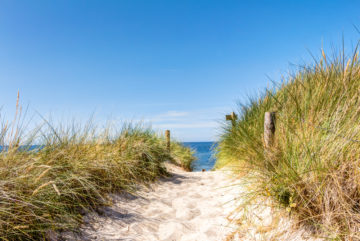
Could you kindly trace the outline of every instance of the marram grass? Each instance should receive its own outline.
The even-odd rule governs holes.
[[[4,121],[0,133],[1,144],[10,143],[6,151],[0,152],[0,240],[43,240],[48,238],[47,234],[50,230],[59,231],[76,229],[82,221],[82,214],[88,210],[93,210],[102,205],[107,205],[111,204],[107,194],[120,191],[134,192],[138,184],[145,184],[167,174],[163,163],[168,160],[176,162],[189,170],[194,159],[192,151],[178,143],[172,143],[172,153],[167,152],[164,138],[154,133],[151,129],[142,127],[138,125],[124,125],[120,131],[116,132],[109,129],[99,131],[90,124],[83,127],[74,125],[67,128],[62,127],[56,128],[50,125],[45,125],[49,128],[39,128],[30,135],[30,140],[23,140],[21,135],[22,123],[15,118],[14,122],[8,125]],[[42,144],[41,148],[32,151],[19,148],[19,144],[31,145],[34,140]]]
[[[275,88],[267,90],[260,98],[251,100],[245,105],[240,105],[239,112],[239,117],[234,126],[225,125],[217,151],[217,167],[230,163],[237,167],[237,171],[248,173],[248,177],[252,179],[254,193],[271,197],[288,210],[292,217],[296,218],[300,223],[308,225],[319,235],[335,238],[356,240],[360,239],[360,64],[356,49],[352,56],[345,56],[343,52],[330,60],[323,52],[323,57],[312,66],[304,67]],[[264,130],[264,114],[268,111],[277,111],[275,146],[266,154],[264,150],[263,134]]]

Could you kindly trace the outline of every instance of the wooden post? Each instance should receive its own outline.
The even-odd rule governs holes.
[[[166,142],[166,146],[169,153],[170,151],[170,130],[166,130],[165,132]]]
[[[237,116],[233,111],[230,115],[226,115],[226,120],[229,121],[230,119],[230,122],[231,120],[233,127],[237,118]]]
[[[274,145],[275,129],[276,129],[275,125],[276,119],[276,112],[267,112],[265,113],[264,128],[264,137],[265,147],[268,148]]]

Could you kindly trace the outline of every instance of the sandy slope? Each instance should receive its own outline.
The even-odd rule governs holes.
[[[65,239],[112,240],[161,240],[218,241],[223,240],[226,236],[234,230],[227,219],[227,216],[233,208],[231,202],[237,195],[236,187],[232,186],[229,187],[230,183],[224,172],[185,172],[175,169],[172,177],[164,179],[152,187],[152,190],[146,189],[142,190],[135,196],[129,194],[117,195],[113,195],[115,205],[104,209],[104,215],[99,215],[95,213],[88,214],[85,218],[87,224],[83,226],[80,237],[68,236]]]
[[[182,241],[202,241],[243,240],[316,240],[303,228],[293,229],[293,221],[287,215],[277,211],[272,207],[270,199],[258,200],[256,205],[249,205],[242,207],[234,213],[234,208],[239,206],[243,199],[246,189],[241,183],[230,176],[229,172],[224,171],[202,172],[185,172],[171,165],[167,167],[173,173],[172,177],[162,179],[150,188],[144,188],[135,195],[123,194],[112,195],[114,206],[102,208],[102,215],[94,212],[87,214],[84,218],[84,223],[79,234],[65,233],[61,235],[65,240],[118,240],[131,241],[135,240],[150,241],[155,240]],[[237,220],[236,224],[228,219],[229,215]]]

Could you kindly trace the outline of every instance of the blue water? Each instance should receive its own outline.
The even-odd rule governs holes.
[[[17,149],[20,151],[32,151],[38,149],[40,149],[38,150],[42,149],[42,146],[40,145],[32,145],[30,146],[21,146]],[[4,151],[6,152],[9,148],[9,146],[0,146],[0,152]]]
[[[194,162],[193,171],[200,171],[203,169],[207,170],[207,171],[212,169],[214,165],[216,160],[213,156],[213,152],[212,150],[215,144],[214,142],[184,142],[183,144],[191,148],[195,151],[195,155],[198,159]]]
[[[216,160],[213,156],[213,151],[211,150],[215,147],[216,143],[214,142],[183,142],[184,145],[189,147],[195,151],[195,155],[197,159],[194,163],[193,167],[193,171],[200,171],[203,169],[207,170],[207,171],[212,169],[214,165]],[[23,146],[18,149],[25,151],[29,151],[33,150],[40,149],[43,147],[38,145],[34,145],[32,146]],[[0,152],[4,150],[5,152],[8,148],[8,146],[0,146]]]

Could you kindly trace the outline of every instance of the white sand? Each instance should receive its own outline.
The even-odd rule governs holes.
[[[117,195],[113,195],[114,205],[111,207],[104,208],[104,215],[92,213],[85,216],[85,220],[86,224],[81,228],[81,236],[67,235],[66,240],[76,239],[89,240],[142,240],[146,241],[157,240],[161,240],[218,241],[223,240],[226,236],[234,230],[234,225],[229,224],[227,217],[233,208],[231,202],[237,195],[235,187],[226,187],[231,184],[224,173],[219,171],[213,172],[185,172],[173,167],[174,172],[172,177],[163,179],[151,187],[151,190],[145,188],[139,192],[134,196],[129,194]]]
[[[80,234],[68,233],[62,235],[65,240],[99,240],[150,241],[155,240],[186,241],[257,240],[302,240],[306,232],[302,230],[293,232],[291,228],[291,223],[288,218],[274,218],[269,207],[265,210],[257,208],[244,212],[244,210],[236,212],[238,223],[228,221],[229,216],[238,205],[237,201],[244,189],[224,171],[202,172],[185,172],[173,166],[168,166],[173,173],[172,177],[160,180],[150,188],[143,188],[135,196],[130,194],[112,195],[114,205],[103,209],[102,215],[95,213],[89,213],[84,218],[84,224],[80,231]],[[236,231],[236,235],[232,235]]]

